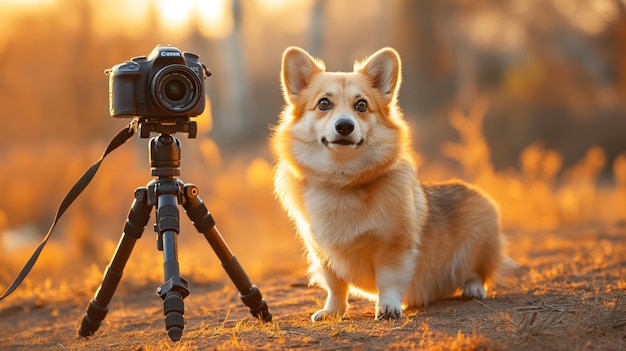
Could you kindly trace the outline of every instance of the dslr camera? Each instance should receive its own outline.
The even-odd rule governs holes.
[[[135,57],[129,61],[116,65],[104,72],[109,75],[109,106],[111,116],[121,118],[138,116],[156,120],[168,121],[197,116],[204,112],[205,102],[204,80],[211,74],[205,66],[199,62],[199,56],[189,52],[181,52],[177,47],[157,45],[147,57],[143,56]]]

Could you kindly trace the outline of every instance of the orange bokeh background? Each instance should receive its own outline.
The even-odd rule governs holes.
[[[156,44],[173,44],[182,50],[196,52],[214,74],[206,81],[207,109],[197,120],[201,129],[196,140],[180,135],[183,145],[181,179],[195,183],[230,247],[253,279],[290,270],[305,264],[295,232],[272,195],[272,162],[266,141],[283,103],[279,83],[280,58],[285,47],[296,44],[325,59],[330,70],[349,70],[353,62],[384,46],[394,46],[403,58],[403,85],[399,100],[413,129],[421,175],[426,181],[458,177],[478,184],[500,204],[504,231],[534,231],[568,227],[624,223],[626,219],[626,79],[626,3],[622,0],[556,0],[398,1],[354,0],[345,1],[285,0],[162,0],[158,1],[0,0],[0,111],[1,119],[0,157],[0,288],[9,284],[46,231],[63,196],[86,169],[101,155],[109,139],[128,122],[108,116],[108,82],[103,70],[134,56],[147,55]],[[114,249],[132,199],[133,189],[150,181],[146,140],[136,137],[108,157],[90,186],[64,216],[27,283],[35,286],[44,276],[63,281],[97,280]],[[204,239],[183,216],[179,252],[182,273],[200,281],[226,277]],[[149,225],[130,260],[127,274],[137,279],[161,280],[161,258]]]

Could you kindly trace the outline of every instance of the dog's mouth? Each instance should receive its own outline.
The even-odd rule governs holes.
[[[325,137],[321,137],[321,143],[328,147],[330,144],[342,146],[354,146],[358,148],[359,147],[364,143],[364,139],[362,137],[357,143],[352,140],[345,138],[340,138],[330,141]]]

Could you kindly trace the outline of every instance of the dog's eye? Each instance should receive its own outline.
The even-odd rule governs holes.
[[[331,102],[326,98],[322,98],[318,103],[318,108],[321,110],[328,110],[332,108],[333,106]]]
[[[357,102],[355,105],[355,109],[359,112],[364,112],[366,111],[368,106],[366,101],[361,99],[362,100],[357,101]]]

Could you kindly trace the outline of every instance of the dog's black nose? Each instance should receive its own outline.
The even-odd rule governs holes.
[[[351,120],[347,119],[340,119],[336,121],[335,127],[336,131],[340,134],[344,136],[348,135],[354,131],[354,124]]]

